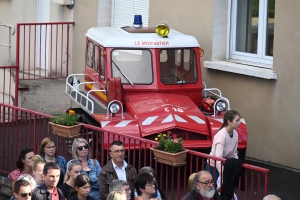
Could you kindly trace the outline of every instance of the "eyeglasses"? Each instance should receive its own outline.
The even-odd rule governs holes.
[[[124,189],[125,193],[126,192],[132,191],[131,190],[130,186],[128,189]]]
[[[212,178],[212,180],[204,182],[199,181],[195,181],[198,182],[206,186],[210,184],[213,184],[214,186],[214,180]]]
[[[144,186],[146,186],[155,187],[155,183],[153,182],[154,183],[149,183]]]
[[[125,153],[125,152],[124,148],[123,150],[118,150],[112,151],[116,154]]]
[[[86,149],[90,146],[87,144],[83,145],[85,146],[79,146],[76,148],[80,151],[84,150],[83,149],[83,148]]]
[[[54,149],[57,147],[55,146],[48,146],[50,147],[45,147],[47,150]]]
[[[32,192],[28,193],[21,193],[17,194],[24,198],[25,197],[27,197],[27,194],[30,198],[32,196]]]

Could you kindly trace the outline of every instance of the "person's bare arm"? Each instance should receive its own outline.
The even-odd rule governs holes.
[[[15,180],[11,180],[12,191],[14,192],[14,185],[16,181]]]

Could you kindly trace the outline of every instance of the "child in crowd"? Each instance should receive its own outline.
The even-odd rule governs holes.
[[[34,157],[33,155],[32,162],[32,167],[33,173],[35,177],[36,187],[40,186],[43,182],[43,176],[42,178],[43,170],[44,166],[46,162],[42,159],[40,155],[35,155]]]
[[[74,187],[74,182],[77,176],[81,174],[82,174],[82,172],[83,168],[80,160],[73,160],[69,163],[68,167],[64,180],[64,184],[63,184],[58,188],[61,189],[65,197],[67,198],[70,196],[70,192]]]
[[[95,200],[95,198],[90,196],[89,195],[89,194],[91,190],[91,182],[90,178],[86,175],[85,174],[81,174],[77,176],[74,181],[74,187],[72,192],[71,193],[71,197],[67,199],[70,200]]]

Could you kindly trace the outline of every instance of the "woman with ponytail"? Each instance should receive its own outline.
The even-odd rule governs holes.
[[[238,141],[238,135],[236,129],[239,127],[241,118],[239,113],[234,110],[230,110],[225,113],[223,120],[223,123],[220,129],[214,137],[210,155],[217,157],[224,158],[234,158],[238,159],[237,151]],[[207,169],[212,175],[214,178],[214,172],[216,171],[216,175],[215,178],[217,179],[220,173],[221,174],[222,173],[221,162],[210,159],[209,161],[210,165],[210,169]],[[215,165],[217,169],[217,170],[213,169]],[[216,161],[216,165],[215,164]]]
[[[74,186],[74,182],[77,176],[81,174],[83,169],[81,160],[73,160],[69,163],[68,167],[64,180],[64,184],[63,184],[59,187],[66,198],[70,196],[70,192]]]

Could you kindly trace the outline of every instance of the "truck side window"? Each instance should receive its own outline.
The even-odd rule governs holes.
[[[86,63],[89,67],[93,68],[93,54],[94,46],[92,42],[90,41],[88,41],[86,56]]]
[[[99,50],[101,51],[100,62],[100,77],[103,82],[105,79],[105,62],[104,58],[105,60],[104,54],[104,50],[103,49]]]
[[[94,65],[94,68],[95,72],[99,73],[99,46],[96,45],[95,48]]]

